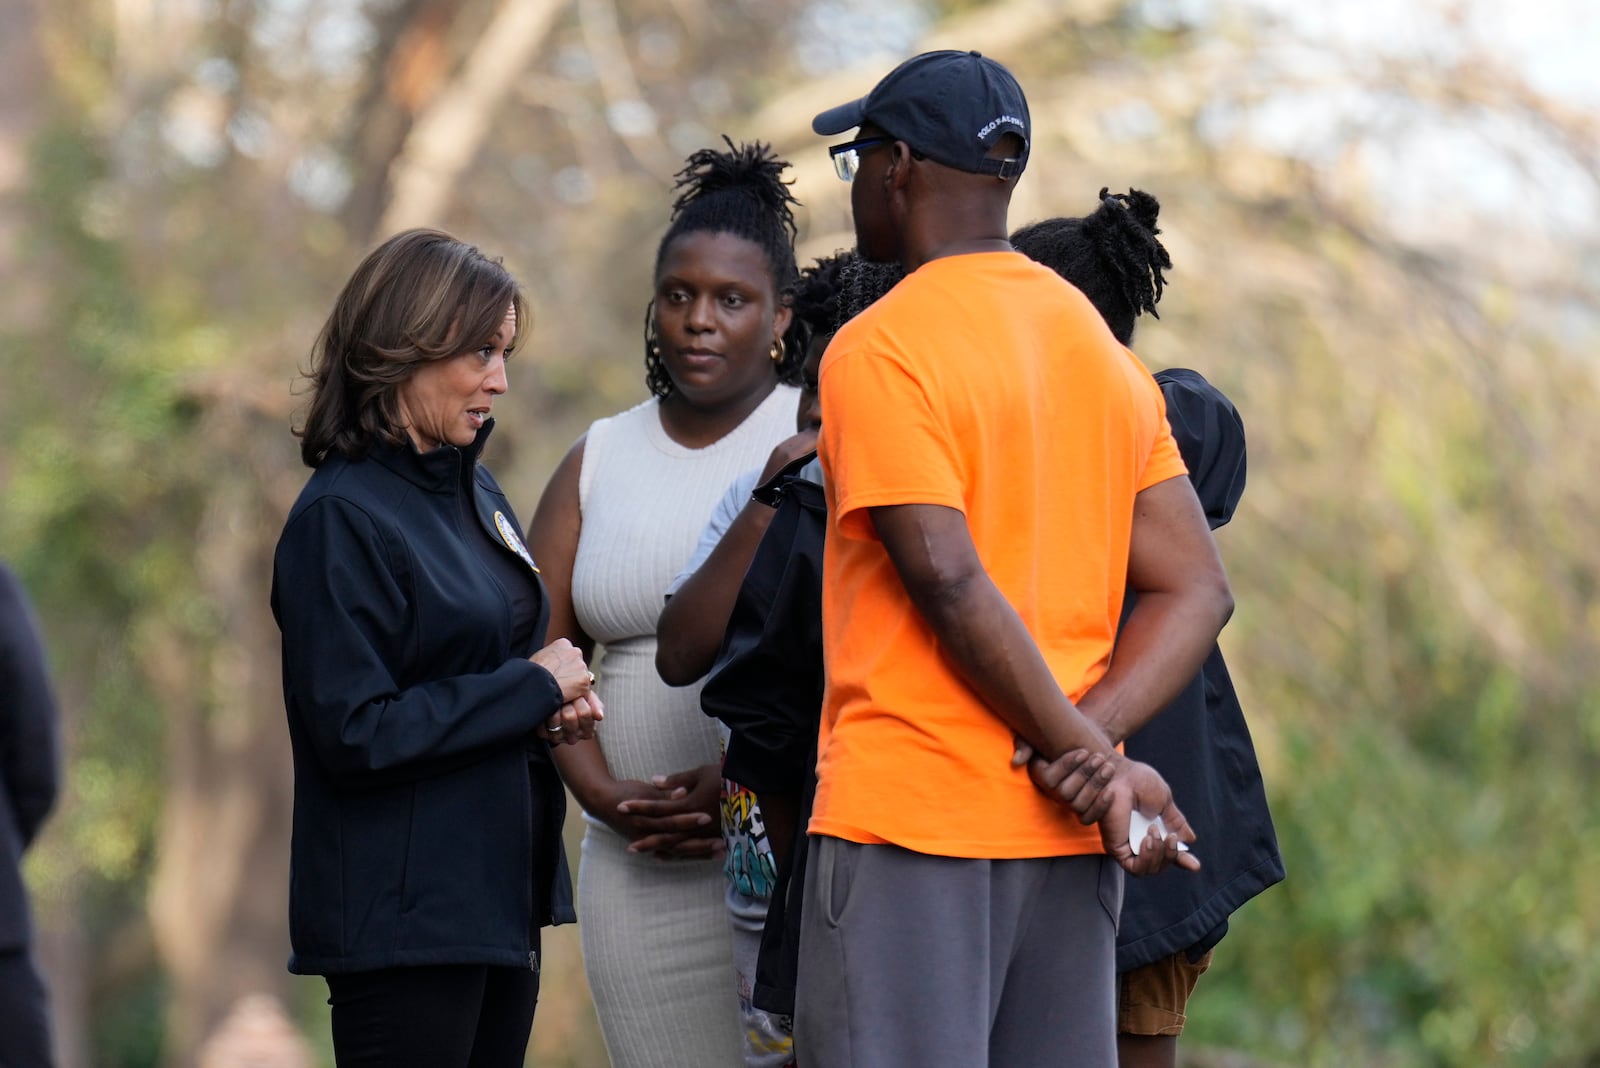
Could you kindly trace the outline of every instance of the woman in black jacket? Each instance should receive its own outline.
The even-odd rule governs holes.
[[[548,609],[544,587],[507,498],[478,458],[493,427],[492,404],[507,388],[505,365],[525,318],[517,285],[500,263],[443,233],[415,229],[393,237],[368,256],[345,286],[314,347],[309,412],[299,435],[304,462],[315,471],[290,513],[275,554],[271,605],[283,635],[283,677],[296,780],[290,886],[291,971],[327,977],[338,1065],[521,1066],[538,995],[540,928],[575,919],[561,837],[565,794],[550,759],[550,745],[589,737],[602,711],[581,653],[565,639],[543,646]]]

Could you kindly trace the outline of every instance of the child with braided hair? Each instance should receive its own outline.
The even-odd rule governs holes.
[[[1166,285],[1163,271],[1172,269],[1171,257],[1158,238],[1159,201],[1149,193],[1132,188],[1127,194],[1112,194],[1103,186],[1098,193],[1099,208],[1085,217],[1058,217],[1027,225],[1015,231],[1010,238],[1013,248],[1055,271],[1089,298],[1117,339],[1125,345],[1131,344],[1136,318],[1145,311],[1159,319],[1156,308]]]
[[[1198,872],[1166,872],[1126,882],[1117,939],[1118,1005],[1118,1060],[1121,1068],[1171,1068],[1190,993],[1227,928],[1229,914],[1285,876],[1250,735],[1221,654],[1214,648],[1198,674],[1169,705],[1143,726],[1125,724],[1119,730],[1127,757],[1153,765],[1167,780],[1204,848],[1204,865]],[[1011,237],[1013,247],[1052,269],[1087,295],[1121,343],[1130,345],[1137,316],[1146,311],[1154,317],[1172,261],[1157,236],[1158,199],[1139,189],[1112,196],[1102,187],[1097,210],[1083,218],[1055,218],[1019,229]],[[1242,494],[1245,478],[1245,444],[1242,421],[1228,398],[1193,370],[1171,369],[1154,374],[1164,395],[1170,425],[1212,530],[1228,522]],[[1121,678],[1114,671],[1098,683],[1078,705],[1087,715],[1113,701]],[[1116,648],[1136,657],[1125,631]],[[1137,596],[1130,590],[1123,617],[1125,623]]]
[[[588,651],[601,647],[596,690],[603,690],[608,716],[593,740],[563,748],[558,764],[587,821],[577,890],[584,959],[612,1065],[735,1065],[741,1058],[739,1011],[729,980],[733,966],[721,868],[719,735],[699,710],[698,686],[668,687],[656,673],[656,631],[665,589],[684,564],[724,488],[792,435],[800,359],[788,298],[796,280],[794,200],[783,177],[788,165],[764,145],[726,142],[726,148],[696,151],[679,174],[669,227],[658,248],[645,332],[646,382],[652,397],[628,411],[597,421],[566,455],[546,487],[531,526],[531,544],[551,593],[551,631]]]

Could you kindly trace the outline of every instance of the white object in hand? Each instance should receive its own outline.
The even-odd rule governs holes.
[[[1129,836],[1129,845],[1134,855],[1138,855],[1148,831],[1153,826],[1160,838],[1164,840],[1169,833],[1161,817],[1147,818],[1136,809],[1130,813]],[[1189,846],[1180,841],[1177,848],[1181,852],[1189,852]]]

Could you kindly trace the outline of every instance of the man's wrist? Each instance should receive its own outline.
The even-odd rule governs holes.
[[[1126,733],[1121,727],[1113,708],[1086,699],[1077,704],[1080,713],[1105,736],[1110,745],[1114,747],[1124,742]]]

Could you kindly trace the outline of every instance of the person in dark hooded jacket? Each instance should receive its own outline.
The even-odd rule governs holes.
[[[1166,872],[1126,882],[1117,940],[1119,1064],[1124,1068],[1174,1065],[1189,995],[1228,927],[1228,917],[1246,901],[1285,877],[1252,740],[1220,650],[1213,649],[1199,673],[1167,707],[1125,739],[1125,755],[1156,767],[1168,781],[1198,837],[1205,865],[1197,872]],[[1137,315],[1155,311],[1171,261],[1157,237],[1158,201],[1140,190],[1110,197],[1102,188],[1100,208],[1086,217],[1051,219],[1014,232],[1012,245],[1079,287],[1099,309],[1118,340],[1130,344]],[[1243,422],[1230,400],[1194,370],[1172,369],[1155,373],[1167,405],[1167,417],[1212,530],[1228,523],[1243,493],[1247,468]],[[1131,590],[1122,614],[1125,622],[1136,598]]]

